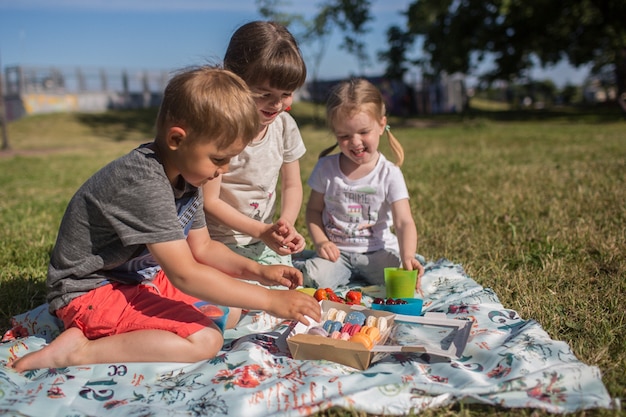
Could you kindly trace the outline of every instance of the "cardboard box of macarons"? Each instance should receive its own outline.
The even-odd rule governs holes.
[[[287,341],[293,359],[310,360],[328,360],[362,370],[366,369],[374,362],[389,354],[401,352],[415,352],[451,358],[460,358],[467,342],[472,323],[468,320],[447,319],[445,313],[427,313],[422,315],[422,300],[414,297],[394,298],[375,297],[369,309],[361,301],[361,296],[354,297],[354,292],[350,291],[345,297],[338,297],[330,290],[330,297],[316,297],[320,302],[322,313],[322,322],[312,322],[307,326],[298,322]]]

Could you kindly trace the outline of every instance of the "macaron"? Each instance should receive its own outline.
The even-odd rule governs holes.
[[[361,325],[357,324],[349,323],[345,323],[341,329],[342,333],[346,333],[350,335],[351,336],[355,334],[361,329]]]
[[[337,312],[335,316],[335,320],[340,322],[342,323],[345,321],[346,317],[346,312],[342,310],[337,310]]]
[[[340,339],[341,335],[340,331],[334,331],[330,334],[330,338],[335,339]]]
[[[366,334],[375,344],[378,339],[379,339],[380,335],[378,328],[370,326],[364,326],[360,329],[359,333],[361,333]]]
[[[331,308],[326,312],[325,319],[328,320],[336,320],[336,315],[338,310],[335,308]]]
[[[341,329],[342,325],[340,322],[331,320],[326,320],[323,325],[323,329],[327,331],[328,334],[332,334],[334,331],[338,331]]]
[[[366,318],[365,314],[359,311],[352,311],[347,314],[345,321],[347,323],[358,324],[362,326],[365,322]]]
[[[340,336],[340,339],[345,341],[349,341],[351,339],[351,335],[345,332],[342,332]]]
[[[377,323],[377,317],[371,315],[367,317],[365,324],[366,326],[370,326],[375,327]]]
[[[371,340],[369,336],[363,333],[358,333],[351,337],[350,341],[353,342],[361,343],[363,346],[369,350],[372,349],[373,345],[373,341]]]
[[[388,327],[387,319],[384,317],[379,317],[377,321],[377,325],[376,326],[381,334],[385,333]]]
[[[307,333],[309,334],[322,336],[324,337],[328,337],[328,333],[323,327],[319,326],[314,326],[309,329]]]

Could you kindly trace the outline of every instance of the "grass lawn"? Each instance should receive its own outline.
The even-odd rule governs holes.
[[[412,198],[411,205],[420,238],[418,251],[428,259],[446,258],[462,265],[479,284],[493,289],[505,307],[518,311],[522,318],[537,320],[553,339],[567,342],[581,361],[600,368],[610,396],[626,399],[626,166],[626,123],[620,113],[565,110],[557,112],[533,112],[475,111],[469,114],[405,120],[391,118],[390,126],[405,148],[406,157],[403,169]],[[80,184],[107,162],[151,138],[155,110],[98,114],[63,114],[32,116],[8,124],[11,150],[0,155],[0,331],[8,327],[10,317],[44,303],[47,262],[65,206]],[[320,151],[335,140],[315,121],[324,113],[300,102],[293,107],[309,152],[301,160],[303,183],[309,175]],[[456,406],[423,414],[437,416],[505,415],[544,415],[530,410],[506,410],[469,406]],[[582,416],[626,415],[618,412],[596,410],[578,413]],[[360,415],[335,409],[322,415]],[[296,226],[306,235],[303,211]],[[305,202],[309,189],[305,186]]]

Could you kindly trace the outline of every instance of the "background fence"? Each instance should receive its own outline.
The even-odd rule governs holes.
[[[11,66],[4,69],[3,85],[7,121],[11,121],[30,114],[68,111],[99,112],[111,109],[126,109],[156,107],[160,103],[163,91],[172,74],[164,70],[142,70],[87,68],[81,67],[69,68],[21,66]],[[452,113],[465,111],[468,101],[464,77],[459,75],[442,75],[438,80],[430,82],[421,81],[410,85],[403,82],[387,80],[383,77],[367,77],[378,86],[385,97],[390,114],[405,116],[420,114]],[[324,103],[330,87],[341,80],[308,82],[294,97],[296,101],[300,99]]]
[[[96,112],[110,109],[137,108],[158,106],[164,89],[171,75],[168,71],[87,68],[30,67],[21,66],[5,67],[3,80],[6,115],[7,120],[14,120],[25,115],[61,111],[71,111]]]

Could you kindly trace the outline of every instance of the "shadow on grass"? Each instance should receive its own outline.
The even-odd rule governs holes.
[[[466,122],[473,119],[506,122],[560,121],[566,122],[604,123],[626,120],[626,116],[616,104],[601,105],[584,107],[578,106],[562,107],[546,109],[530,109],[503,111],[492,111],[469,108],[465,113],[452,114],[418,115],[410,117],[393,117],[397,124],[405,126],[433,127],[450,124]],[[77,114],[77,120],[91,128],[95,135],[112,138],[116,142],[136,139],[140,137],[153,137],[154,127],[158,111],[157,107],[147,109],[113,110],[102,113],[93,114],[87,113]],[[291,112],[300,127],[326,128],[325,119],[325,110],[323,106],[303,102]]]
[[[593,123],[608,123],[626,120],[626,114],[615,101],[592,105],[556,106],[543,109],[491,110],[476,108],[471,108],[462,113],[434,114],[420,114],[409,116],[390,115],[390,120],[394,126],[413,127],[435,127],[459,123],[465,123],[469,120],[481,120],[505,122],[530,122],[543,121]],[[305,102],[294,104],[292,113],[300,127],[307,126],[326,128],[325,121],[325,109],[323,104],[316,104]]]
[[[153,137],[154,127],[158,111],[157,107],[147,109],[113,110],[102,113],[81,113],[77,114],[77,120],[91,128],[94,134],[99,136],[112,138],[116,142],[135,139],[139,136]]]
[[[622,120],[626,120],[626,113],[622,112],[617,104],[607,105],[571,107],[557,107],[549,109],[525,109],[505,111],[492,111],[473,109],[468,110],[464,115],[468,117],[487,119],[495,121],[516,121],[520,122],[527,121],[563,121],[574,122],[597,123],[615,122]]]
[[[10,319],[14,316],[28,311],[46,302],[46,288],[45,281],[23,276],[18,276],[8,280],[0,281],[0,332],[10,329]]]

